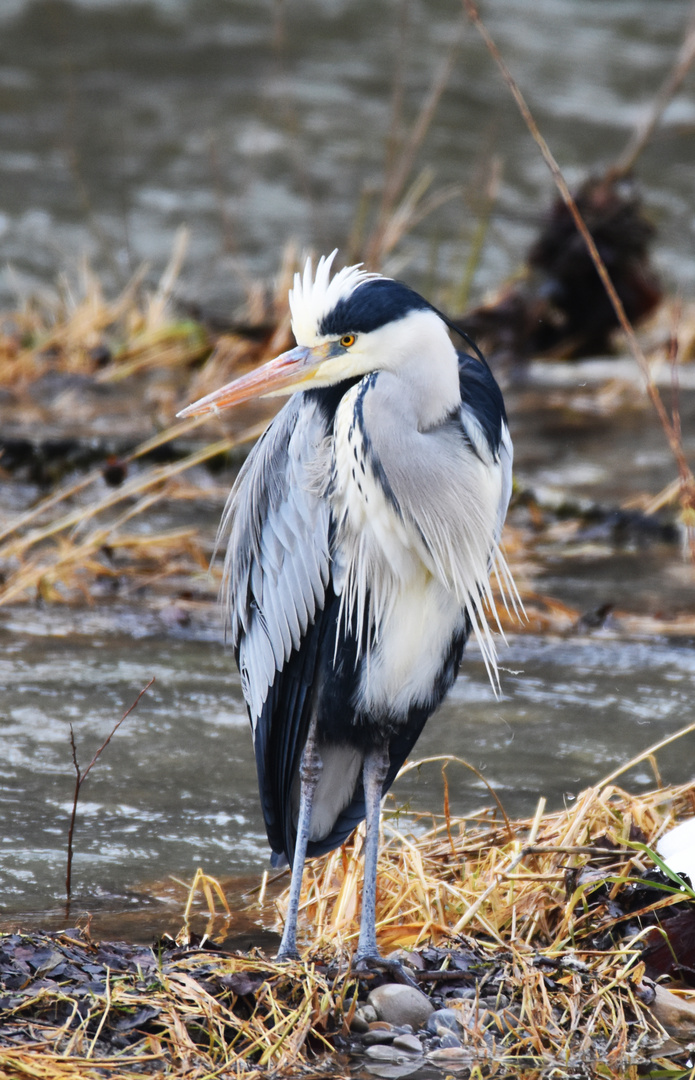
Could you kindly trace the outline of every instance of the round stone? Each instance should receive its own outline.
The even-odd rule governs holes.
[[[368,996],[368,1002],[375,1010],[380,1019],[394,1025],[410,1024],[415,1032],[425,1026],[429,1018],[435,1010],[428,997],[416,988],[400,984],[385,984],[372,990]]]
[[[377,1045],[367,1047],[365,1054],[370,1060],[374,1061],[390,1063],[397,1063],[400,1057],[399,1052],[391,1046]]]
[[[413,1034],[401,1034],[396,1037],[393,1042],[394,1048],[412,1054],[422,1054],[423,1051],[421,1041]]]
[[[368,1031],[363,1034],[363,1041],[365,1045],[390,1044],[394,1039],[396,1034],[391,1025],[385,1025],[382,1027],[370,1027]]]
[[[377,1021],[377,1015],[375,1009],[368,1004],[360,1005],[356,1010],[356,1015],[359,1015],[361,1019],[369,1025]]]
[[[452,1047],[432,1050],[427,1056],[429,1060],[441,1067],[445,1067],[449,1065],[461,1064],[470,1060],[470,1051],[466,1050],[462,1047]]]
[[[455,1032],[461,1030],[461,1014],[456,1010],[449,1008],[443,1008],[435,1011],[428,1018],[426,1027],[428,1031],[434,1034],[439,1034],[438,1028],[446,1028]]]

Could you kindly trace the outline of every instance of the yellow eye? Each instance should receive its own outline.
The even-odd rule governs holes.
[[[355,334],[347,334],[340,338],[340,345],[345,348],[351,347],[354,343],[356,339]]]

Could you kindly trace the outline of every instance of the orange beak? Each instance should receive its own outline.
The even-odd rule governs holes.
[[[219,389],[203,397],[176,414],[180,418],[216,412],[257,397],[273,396],[277,394],[290,393],[306,384],[311,385],[312,377],[328,357],[332,342],[314,347],[298,346],[278,356],[257,369],[233,381]]]

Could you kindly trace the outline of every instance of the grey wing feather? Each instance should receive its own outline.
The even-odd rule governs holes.
[[[501,435],[498,453],[502,476],[502,485],[495,540],[499,545],[512,492],[513,448],[511,437],[507,424],[503,420],[501,430]]]
[[[275,418],[242,467],[227,504],[220,531],[229,533],[222,592],[226,599],[230,637],[237,654],[244,693],[254,728],[273,682],[324,603],[329,576],[329,507],[321,495],[316,478],[326,474],[326,423],[314,400],[297,393]]]

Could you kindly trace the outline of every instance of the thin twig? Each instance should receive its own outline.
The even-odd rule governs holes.
[[[444,763],[455,762],[462,765],[472,771],[485,786],[494,800],[503,818],[509,841],[513,841],[515,837],[512,825],[508,815],[498,796],[484,775],[472,764],[459,756],[444,754],[429,756],[425,758],[407,762],[398,773],[397,780],[414,769],[418,769],[423,765],[440,761]]]
[[[398,152],[401,147],[403,130],[403,111],[405,80],[408,58],[409,14],[410,16],[408,0],[400,0],[398,16],[397,43],[390,104],[390,120],[385,149],[384,176],[388,177],[394,169]]]
[[[525,845],[522,852],[524,855],[535,854],[587,854],[593,856],[609,856],[616,858],[632,857],[633,852],[622,849],[581,845],[570,846],[550,845]]]
[[[134,701],[114,726],[108,736],[97,750],[86,769],[82,772],[78,762],[73,727],[70,723],[70,735],[72,758],[76,776],[72,810],[68,834],[67,850],[66,889],[66,919],[69,915],[71,896],[71,874],[73,855],[73,837],[79,796],[81,788],[89,773],[122,724],[134,710],[143,696],[155,682],[154,675],[148,683],[140,692]]]

